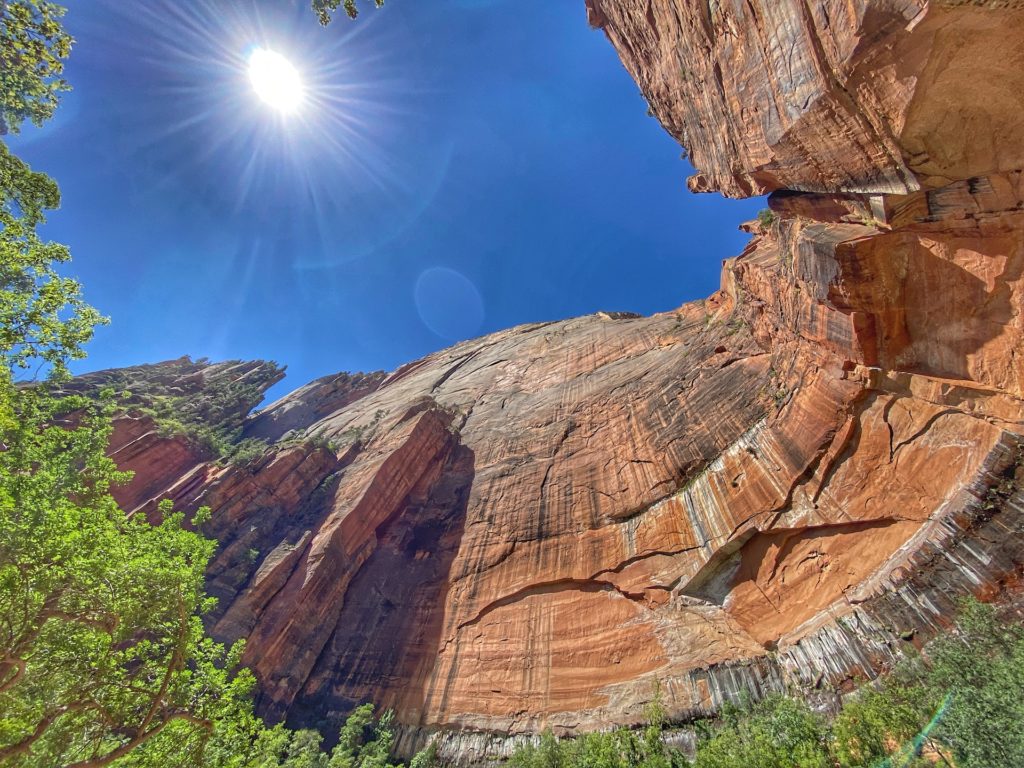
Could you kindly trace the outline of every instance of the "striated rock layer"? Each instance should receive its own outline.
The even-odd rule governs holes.
[[[784,188],[815,192],[905,193],[966,177],[1024,168],[1024,126],[1018,118],[1024,99],[1024,17],[1022,0],[586,0],[591,24],[603,28],[666,129],[685,146],[698,173],[689,180],[693,191],[719,190],[732,196],[747,196]]]
[[[548,726],[565,733],[638,722],[657,689],[671,718],[706,714],[740,691],[832,685],[875,672],[952,620],[956,597],[969,591],[989,598],[1017,584],[1024,559],[1024,360],[1018,354],[1024,333],[1024,143],[1021,131],[1023,13],[1015,2],[926,2],[922,0],[587,0],[591,23],[604,29],[665,126],[686,145],[699,172],[690,186],[739,196],[773,190],[774,223],[760,225],[745,252],[723,266],[722,289],[712,297],[654,317],[602,313],[568,321],[527,325],[463,343],[385,374],[333,376],[307,385],[241,423],[240,435],[269,441],[263,456],[241,464],[213,463],[184,437],[162,437],[145,413],[122,418],[111,450],[138,473],[123,502],[149,516],[165,496],[184,509],[211,506],[210,532],[222,542],[208,577],[219,604],[209,626],[222,640],[248,639],[245,659],[260,680],[259,707],[266,716],[333,731],[353,705],[368,700],[395,709],[406,753],[440,731],[443,755],[467,760],[501,752],[505,734],[526,736]],[[167,376],[252,377],[252,365],[198,367],[176,361],[158,367]]]

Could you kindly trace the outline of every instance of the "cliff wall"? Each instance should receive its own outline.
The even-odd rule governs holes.
[[[140,412],[120,420],[111,451],[139,474],[121,497],[130,510],[152,515],[164,496],[186,509],[213,508],[209,532],[222,542],[210,570],[210,591],[220,599],[210,627],[223,641],[248,637],[246,660],[260,680],[259,708],[266,715],[333,731],[353,705],[369,699],[396,710],[406,752],[440,732],[443,755],[467,760],[500,753],[512,737],[551,727],[560,734],[639,722],[657,687],[670,717],[683,719],[711,712],[727,698],[796,684],[813,691],[872,674],[952,620],[956,597],[969,591],[989,598],[1017,585],[1024,560],[1022,302],[1024,298],[1024,64],[1022,3],[902,0],[587,0],[590,22],[604,30],[665,127],[685,145],[698,171],[690,188],[741,196],[769,192],[774,221],[748,224],[754,236],[743,253],[723,265],[722,290],[708,298],[650,318],[612,313],[523,326],[457,345],[385,374],[340,375],[313,382],[242,422],[239,434],[271,441],[262,456],[239,464],[214,463],[184,437],[162,436]],[[224,366],[200,367],[181,376],[224,376]],[[161,368],[173,380],[182,360]]]

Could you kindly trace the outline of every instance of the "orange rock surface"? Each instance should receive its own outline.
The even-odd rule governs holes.
[[[526,325],[460,344],[385,374],[328,377],[298,390],[245,421],[242,434],[273,440],[262,457],[239,467],[204,462],[183,439],[160,437],[143,418],[119,423],[112,452],[137,473],[125,506],[152,514],[162,496],[187,509],[211,506],[210,532],[222,542],[210,570],[210,590],[221,601],[209,624],[220,639],[247,638],[246,660],[260,680],[259,709],[268,716],[333,731],[353,705],[368,700],[395,709],[406,753],[440,731],[443,754],[469,760],[504,750],[498,735],[578,731],[639,722],[656,689],[671,718],[706,714],[737,693],[843,681],[891,663],[913,630],[919,639],[949,623],[957,594],[992,594],[1019,577],[1024,556],[1019,435],[1024,427],[1024,283],[1023,11],[1013,2],[928,2],[924,0],[587,0],[591,23],[604,29],[665,126],[687,147],[699,172],[690,186],[739,196],[771,191],[776,223],[760,226],[744,253],[724,265],[721,292],[653,318],[603,313],[561,322]]]
[[[963,178],[1024,168],[1024,126],[1018,118],[1024,96],[1023,3],[1013,0],[586,0],[591,25],[603,28],[664,126],[688,151],[698,173],[690,179],[690,189],[745,197],[782,188],[816,192],[905,193]]]

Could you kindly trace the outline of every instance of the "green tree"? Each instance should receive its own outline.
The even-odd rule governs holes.
[[[356,19],[359,13],[356,0],[312,0],[312,7],[319,19],[321,24],[326,25],[333,19],[333,13],[341,7],[350,19]],[[379,8],[383,6],[385,0],[374,0],[375,6]]]
[[[78,281],[57,274],[56,265],[69,261],[68,249],[60,244],[41,241],[30,213],[17,217],[12,212],[12,201],[6,200],[0,211],[0,356],[3,360],[5,371],[0,374],[10,383],[17,372],[47,366],[53,379],[67,377],[67,361],[84,357],[84,345],[92,337],[95,326],[105,321],[98,312],[83,301]]]
[[[570,765],[571,756],[567,754],[567,744],[559,741],[550,729],[545,729],[540,736],[538,744],[528,743],[517,749],[509,759],[509,765],[513,768],[559,768]]]
[[[801,702],[778,695],[772,695],[745,710],[726,712],[725,722],[699,744],[694,768],[829,768],[832,763],[827,747],[826,730],[823,720],[812,712]]]
[[[51,117],[58,104],[60,93],[69,88],[62,76],[64,61],[70,53],[73,40],[63,27],[60,20],[66,10],[57,4],[43,0],[3,0],[0,4],[0,134],[17,133],[26,118],[38,126]]]
[[[847,700],[832,725],[833,751],[841,768],[856,768],[880,763],[903,745],[910,743],[921,731],[929,717],[928,712],[935,712],[935,696],[918,682],[904,680],[902,675],[895,675],[878,688],[867,686],[855,696]]]
[[[435,768],[439,765],[438,748],[438,742],[435,740],[428,745],[414,756],[410,762],[409,768]]]
[[[44,174],[32,171],[26,163],[10,153],[5,143],[0,140],[0,199],[4,209],[13,217],[21,216],[26,226],[34,227],[44,220],[43,211],[57,208],[60,203],[60,194],[56,183]]]
[[[778,218],[774,212],[767,208],[760,210],[756,218],[763,228],[767,229],[774,225],[778,220]]]
[[[365,704],[356,708],[348,718],[340,731],[338,743],[332,751],[328,764],[329,768],[393,768],[389,758],[394,742],[392,726],[394,714],[388,709],[377,722],[373,718],[373,704]]]
[[[84,357],[83,347],[103,318],[82,300],[79,283],[57,273],[57,267],[71,258],[67,247],[40,239],[36,229],[45,219],[44,212],[59,207],[60,195],[56,184],[47,175],[35,172],[0,142],[0,358],[3,364],[0,374],[9,385],[16,373],[33,366],[47,366],[54,377],[66,376],[66,361]],[[64,9],[51,3],[32,0],[11,0],[0,4],[0,133],[17,132],[25,118],[40,124],[53,113],[59,93],[68,86],[59,76],[72,41],[58,23]]]
[[[951,748],[958,768],[982,768],[1024,765],[1024,624],[1000,620],[992,606],[971,600],[964,604],[956,633],[936,641],[929,650],[930,667],[926,681],[936,697],[948,696],[938,718],[935,737]]]
[[[228,650],[206,637],[198,614],[211,605],[204,592],[204,572],[214,544],[184,527],[184,518],[162,503],[157,521],[126,516],[110,495],[111,485],[125,479],[105,453],[111,428],[111,408],[81,397],[56,398],[47,381],[34,386],[14,386],[11,375],[23,357],[21,345],[1,349],[3,381],[0,390],[0,610],[0,762],[6,766],[101,766],[123,758],[123,765],[192,765],[218,727],[231,729],[251,706],[252,674],[237,670],[241,646]],[[64,335],[41,337],[36,350],[61,363],[67,355]]]
[[[322,736],[314,730],[299,730],[292,735],[284,763],[289,768],[324,768],[327,758],[321,749]]]
[[[878,687],[867,688],[848,700],[833,724],[833,747],[837,759],[842,768],[877,765],[942,764],[968,768],[1024,764],[1024,626],[1018,621],[1000,621],[993,607],[969,599],[962,606],[956,630],[930,643],[923,658],[906,662]],[[925,751],[931,755],[914,762]]]
[[[515,768],[654,768],[683,768],[690,764],[678,750],[668,748],[663,741],[665,718],[659,696],[656,692],[655,700],[646,708],[647,724],[641,731],[620,728],[606,732],[588,733],[575,738],[558,740],[549,729],[541,733],[538,744],[528,743],[516,749],[509,760],[509,765]]]
[[[198,615],[208,604],[202,578],[214,544],[185,528],[183,518],[162,504],[158,521],[127,517],[110,496],[110,486],[127,479],[104,454],[112,424],[110,407],[80,398],[59,398],[54,385],[67,376],[67,363],[84,355],[83,347],[102,317],[82,300],[79,284],[57,274],[57,266],[70,258],[66,246],[41,241],[36,228],[61,200],[55,183],[27,166],[0,143],[0,762],[7,766],[95,766],[111,764],[190,765],[220,724],[236,724],[249,704],[252,676],[236,670],[241,646],[228,650],[206,638]],[[25,118],[39,124],[50,115],[65,84],[59,76],[72,40],[58,24],[63,10],[52,3],[15,0],[0,4],[0,114],[4,131],[16,131]],[[47,369],[48,380],[21,387],[15,381],[26,369]]]
[[[67,247],[40,239],[36,228],[45,220],[44,212],[59,207],[60,195],[56,183],[46,175],[33,171],[0,141],[0,357],[3,363],[0,374],[9,385],[16,373],[32,366],[48,366],[53,376],[66,376],[66,361],[84,357],[83,347],[103,318],[83,301],[78,283],[57,273],[57,266],[70,260]],[[60,77],[72,40],[59,24],[64,10],[53,3],[34,0],[8,0],[0,4],[0,133],[17,132],[26,118],[38,125],[51,116],[67,83]]]

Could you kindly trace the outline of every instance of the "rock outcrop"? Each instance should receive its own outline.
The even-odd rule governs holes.
[[[664,126],[686,148],[698,173],[690,179],[690,189],[745,197],[784,188],[805,191],[903,194],[961,179],[1024,168],[1024,127],[1018,117],[1024,96],[1023,3],[1018,0],[650,0],[586,0],[591,24],[603,28]]]
[[[270,441],[262,456],[239,464],[209,462],[183,437],[161,437],[143,414],[122,419],[112,451],[137,473],[125,506],[151,516],[164,496],[185,509],[212,508],[209,532],[222,542],[210,570],[210,591],[220,599],[210,629],[223,641],[247,637],[246,660],[259,677],[261,713],[332,732],[352,706],[368,699],[396,710],[406,753],[440,732],[443,755],[468,759],[501,752],[505,735],[530,735],[547,726],[564,733],[639,722],[656,689],[672,719],[706,714],[741,691],[836,685],[877,671],[953,619],[956,597],[970,591],[988,598],[1017,585],[1024,561],[1024,358],[1024,258],[1023,11],[1020,3],[907,0],[586,0],[592,24],[603,28],[667,129],[687,147],[698,171],[691,188],[740,196],[772,191],[771,211],[744,252],[724,265],[720,292],[653,318],[611,313],[523,326],[457,345],[385,374],[328,377],[302,388],[239,424],[239,435]]]

